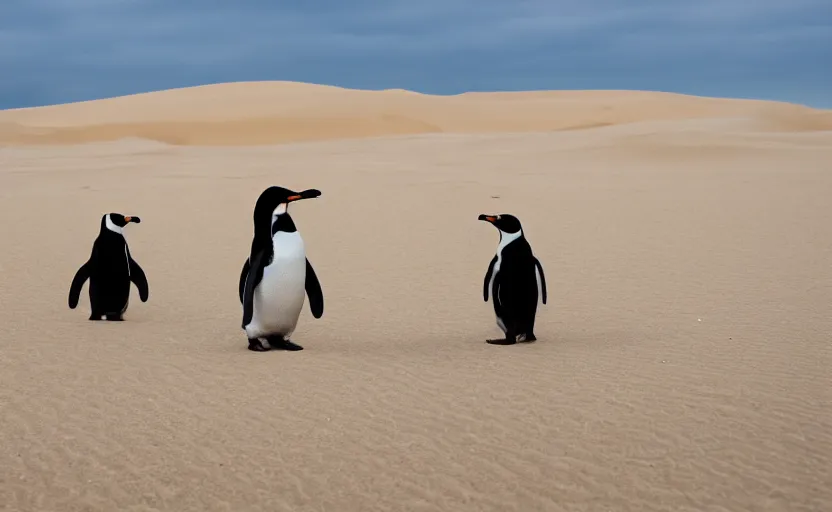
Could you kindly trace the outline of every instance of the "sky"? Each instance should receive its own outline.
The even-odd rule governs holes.
[[[0,0],[0,109],[63,103],[180,87],[232,81],[288,80],[366,89],[400,88],[435,94],[453,94],[468,91],[564,89],[643,89],[712,96],[773,99],[832,109],[832,0],[236,0]]]

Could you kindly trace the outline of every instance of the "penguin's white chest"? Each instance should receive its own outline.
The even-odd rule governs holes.
[[[494,282],[500,270],[502,259],[502,245],[496,253],[497,259],[494,266],[489,284],[489,293],[493,294],[492,301],[500,302],[499,291],[494,289]],[[506,331],[506,327],[504,321],[500,316],[495,314],[497,326],[505,333]]]
[[[298,231],[290,233],[278,231],[273,237],[273,261],[264,268],[262,279],[254,291],[253,316],[251,323],[245,328],[249,338],[265,337],[271,335],[281,335],[287,338],[294,332],[305,298],[306,259],[304,243]]]
[[[500,302],[499,290],[494,290],[493,286],[499,272],[500,272],[502,261],[502,253],[506,246],[521,236],[522,231],[515,233],[505,233],[501,231],[500,242],[496,251],[496,259],[489,284],[489,290],[492,295],[492,301]],[[505,323],[501,317],[495,314],[497,326],[505,333],[506,329]]]

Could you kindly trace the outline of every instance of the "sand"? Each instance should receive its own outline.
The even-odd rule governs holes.
[[[171,90],[89,102],[0,112],[0,144],[59,144],[115,140],[134,137],[178,145],[257,145],[316,140],[441,133],[541,132],[584,129],[650,121],[688,121],[694,119],[736,119],[755,131],[792,132],[832,130],[832,111],[821,111],[798,105],[763,101],[708,98],[642,91],[555,91],[504,93],[469,93],[453,96],[434,96],[399,90],[367,91],[289,82],[243,82]]]
[[[0,441],[0,510],[27,511],[795,511],[832,511],[832,200],[832,126],[829,113],[795,105],[641,92],[549,92],[431,97],[403,91],[367,92],[298,84],[231,84],[0,113],[0,277]],[[320,199],[297,203],[291,209],[325,293],[326,311],[317,321],[305,306],[295,339],[306,351],[250,353],[241,329],[236,283],[250,243],[252,207],[260,191],[272,184],[322,190]],[[490,304],[481,301],[482,278],[497,243],[497,232],[477,214],[514,212],[546,271],[550,301],[538,311],[537,343],[498,348],[483,341],[498,334]],[[151,300],[142,304],[134,287],[124,323],[90,323],[86,286],[78,310],[67,309],[66,298],[72,275],[88,256],[102,212],[139,215],[143,222],[126,229],[131,251],[148,275]]]

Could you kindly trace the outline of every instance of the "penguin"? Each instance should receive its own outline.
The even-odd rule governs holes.
[[[518,342],[535,342],[534,326],[539,296],[546,305],[547,297],[545,277],[542,265],[534,255],[530,245],[524,235],[520,221],[514,216],[509,214],[493,215],[481,214],[478,219],[492,224],[499,230],[500,240],[495,255],[490,262],[484,278],[483,297],[487,303],[490,290],[497,324],[506,336],[502,339],[488,339],[487,343],[495,345],[512,345]]]
[[[144,271],[131,255],[122,230],[128,223],[141,223],[140,217],[134,216],[127,216],[117,213],[107,213],[101,217],[99,236],[94,241],[90,258],[77,271],[71,283],[68,301],[69,309],[75,309],[78,304],[81,290],[88,278],[90,282],[89,291],[91,314],[88,320],[97,321],[105,319],[109,321],[122,321],[128,306],[131,281],[138,288],[141,301],[147,303],[149,292],[148,283]]]
[[[297,192],[273,185],[263,191],[256,202],[253,215],[254,233],[249,255],[242,268],[239,283],[239,295],[243,310],[242,327],[246,333],[250,350],[260,352],[271,350],[283,350],[296,351],[304,349],[289,339],[296,327],[306,296],[308,296],[310,309],[316,319],[323,315],[324,303],[322,290],[316,274],[306,255],[304,242],[288,212],[290,202],[320,197],[321,191],[314,189]]]

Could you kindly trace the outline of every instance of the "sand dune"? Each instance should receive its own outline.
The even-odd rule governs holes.
[[[468,133],[535,132],[580,129],[639,122],[713,118],[745,120],[757,130],[795,132],[832,129],[832,113],[797,105],[764,101],[707,98],[665,93],[634,91],[584,91],[469,93],[453,96],[432,96],[402,90],[368,91],[289,82],[254,82],[212,85],[156,92],[88,102],[0,112],[0,144],[60,144],[115,140],[123,138],[138,137],[179,145],[215,145],[268,144],[298,141],[432,133]]]
[[[535,512],[832,511],[832,314],[832,132],[822,131],[829,114],[793,105],[626,92],[474,94],[443,98],[396,91],[372,93],[292,84],[250,84],[196,88],[94,102],[0,113],[2,140],[26,145],[0,148],[0,413],[0,509],[18,512],[133,511]],[[323,197],[291,207],[326,296],[325,316],[316,321],[305,306],[294,340],[307,348],[300,353],[249,353],[241,328],[236,282],[250,243],[252,205],[261,191],[271,184],[323,190]],[[491,211],[516,213],[547,273],[549,303],[539,309],[536,344],[498,348],[482,342],[498,333],[490,305],[481,301],[482,278],[497,243],[497,232],[475,218]],[[126,230],[132,253],[149,275],[150,301],[141,304],[134,289],[125,323],[88,323],[87,286],[77,311],[65,306],[71,277],[88,256],[102,212],[141,215],[142,223]],[[254,147],[187,147],[168,144],[229,144],[285,142]],[[294,143],[290,140],[381,135],[397,137]],[[462,133],[537,129],[554,133]]]

